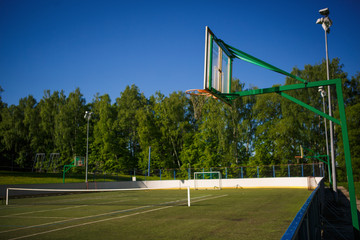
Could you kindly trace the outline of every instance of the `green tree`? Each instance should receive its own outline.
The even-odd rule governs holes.
[[[154,112],[155,122],[161,134],[161,138],[160,143],[162,158],[159,164],[161,168],[168,168],[175,167],[179,168],[183,165],[180,157],[186,135],[190,127],[190,117],[188,114],[190,103],[184,92],[173,92],[167,97],[158,92],[155,101]]]
[[[162,135],[160,130],[158,126],[157,120],[155,117],[155,111],[154,109],[156,100],[155,96],[151,96],[147,105],[143,108],[138,110],[136,117],[139,124],[138,129],[139,142],[141,151],[139,154],[139,158],[138,167],[141,169],[146,169],[148,165],[149,147],[151,147],[151,165],[153,169],[158,169],[163,168],[162,163]]]
[[[134,85],[130,86],[132,87],[127,86],[121,94],[120,98],[117,98],[115,108],[117,113],[117,117],[114,129],[116,133],[118,148],[120,148],[119,157],[122,170],[123,169],[132,169],[136,167],[139,159],[140,146],[139,145],[138,128],[139,124],[136,117],[137,111],[141,110],[146,104],[146,99],[144,95],[140,92],[138,87]]]
[[[72,91],[66,99],[65,95],[61,92],[60,97],[59,113],[55,121],[55,139],[56,149],[58,149],[61,154],[61,159],[63,164],[67,164],[71,163],[76,155],[81,156],[85,156],[86,148],[86,121],[84,120],[85,106],[85,100],[78,87],[73,93]]]
[[[5,129],[6,129],[3,123],[3,119],[5,112],[8,112],[7,105],[7,104],[2,101],[2,92],[4,91],[0,85],[0,144],[0,156],[2,156],[0,160],[2,165],[4,166],[8,166],[12,165],[11,162],[10,152],[8,151],[4,141]]]
[[[2,101],[2,96],[1,96],[3,91],[4,91],[2,87],[0,85],[0,113],[1,111],[1,110],[7,107],[7,104]],[[0,114],[0,116],[0,123],[2,119],[1,116]]]
[[[20,106],[21,106],[23,111],[24,116],[23,123],[26,130],[24,134],[26,140],[29,144],[29,153],[35,155],[34,153],[43,152],[44,152],[45,149],[42,143],[42,137],[40,129],[40,120],[39,109],[37,106],[37,101],[30,94],[28,97],[23,100],[25,101],[20,101],[19,107]]]
[[[17,123],[17,118],[16,116],[18,111],[17,106],[13,105],[9,107],[3,108],[1,111],[1,115],[2,121],[1,119],[0,125],[1,143],[2,149],[1,154],[2,152],[1,163],[5,166],[10,163],[12,167],[19,162],[21,167],[25,167],[24,162],[18,160],[21,143],[22,142],[19,133],[20,132],[16,130],[20,123]]]
[[[257,126],[255,134],[254,147],[254,156],[251,160],[250,165],[260,165],[275,164],[279,163],[279,159],[275,158],[277,141],[279,141],[281,136],[276,127],[279,123],[282,117],[281,108],[281,97],[276,94],[267,94],[263,95],[256,95],[256,102],[254,106],[254,116],[257,122]]]
[[[39,115],[36,108],[37,102],[30,94],[28,97],[20,99],[18,107],[13,105],[8,108],[2,109],[1,113],[2,119],[1,124],[2,138],[2,142],[9,155],[16,164],[24,168],[31,168],[32,166],[35,154],[40,148],[40,141],[38,124],[39,126]]]
[[[252,153],[253,144],[252,143],[254,139],[256,127],[256,122],[253,116],[254,112],[253,109],[256,100],[255,96],[247,96],[245,97],[240,97],[234,100],[232,104],[231,108],[223,108],[226,112],[228,118],[227,120],[228,124],[227,128],[229,132],[227,133],[230,145],[229,150],[225,156],[227,160],[230,165],[237,164],[247,164]],[[236,79],[233,79],[231,92],[239,92],[245,90],[245,84]]]
[[[92,110],[93,114],[92,118],[93,128],[93,140],[91,144],[91,149],[92,151],[89,158],[90,162],[93,166],[98,167],[102,170],[110,172],[118,172],[120,169],[120,163],[118,157],[120,154],[117,147],[116,134],[114,130],[114,124],[116,117],[115,107],[111,105],[111,100],[108,94],[105,94],[101,96],[96,96],[92,104]]]
[[[42,145],[43,143],[44,152],[48,153],[59,152],[56,148],[55,142],[55,138],[56,120],[58,116],[60,110],[60,106],[63,105],[64,99],[64,93],[62,92],[55,91],[51,94],[50,90],[46,90],[43,97],[40,101],[38,105],[40,114],[41,121],[39,126],[42,134],[42,140],[43,138]]]
[[[199,168],[206,168],[222,166],[227,166],[228,164],[225,157],[229,150],[228,139],[230,131],[227,129],[228,125],[228,119],[225,108],[229,107],[222,102],[209,97],[203,107],[202,114],[198,128],[194,136],[194,141],[192,146],[190,146],[191,151],[187,151],[188,158],[191,159],[192,166]]]

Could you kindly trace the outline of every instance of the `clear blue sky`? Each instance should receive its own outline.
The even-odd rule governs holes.
[[[259,1],[223,0],[158,1],[84,0],[0,0],[0,85],[4,90],[1,96],[4,102],[17,105],[20,98],[33,95],[39,103],[45,90],[64,90],[66,95],[79,87],[87,102],[91,102],[95,94],[109,94],[113,102],[128,85],[136,84],[147,98],[159,91],[166,95],[174,91],[203,87],[204,48],[205,26],[209,26],[218,38],[239,49],[289,72],[296,66],[301,69],[307,64],[319,64],[325,56],[324,31],[320,25],[314,24],[320,16],[318,10],[326,7],[330,8],[330,17],[333,21],[329,38],[329,58],[339,57],[350,77],[355,75],[360,69],[360,2],[356,0],[333,0],[273,1],[263,0]],[[284,84],[284,76],[238,60],[234,60],[233,77],[240,79],[247,86],[270,87],[274,84]]]

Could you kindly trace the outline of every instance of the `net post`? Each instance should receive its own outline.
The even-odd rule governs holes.
[[[9,188],[7,188],[6,191],[6,205],[8,205],[8,201],[9,197],[8,194],[9,196]]]
[[[188,186],[187,189],[188,203],[188,207],[190,207],[190,186]]]

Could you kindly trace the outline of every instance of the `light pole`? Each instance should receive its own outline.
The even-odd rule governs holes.
[[[327,35],[330,31],[330,28],[332,24],[332,22],[328,15],[329,15],[329,10],[330,9],[327,8],[319,10],[319,13],[324,16],[324,17],[317,19],[316,23],[321,24],[324,30],[325,34],[325,40],[326,56],[327,76],[327,80],[331,79],[330,78],[329,73],[329,65],[328,48]],[[334,152],[334,143],[333,126],[333,122],[329,120],[330,136],[331,160],[332,168],[333,192],[337,193],[336,168]],[[332,109],[331,98],[330,85],[328,85],[328,100],[329,116],[333,117],[332,116]],[[337,198],[337,194],[335,194],[336,196],[336,200]]]
[[[326,118],[324,118],[324,127],[325,131],[326,145],[326,153],[328,158],[327,158],[329,161],[329,151],[328,140],[327,125]],[[323,105],[323,112],[326,113],[325,101],[326,91],[325,91],[323,86],[320,86],[319,89],[320,94],[321,94]],[[331,175],[330,166],[329,169],[329,183],[331,183]],[[329,162],[328,160],[328,164],[330,164]]]
[[[150,169],[151,155],[151,146],[149,146],[149,150],[148,163],[148,178],[150,175]]]
[[[84,117],[86,120],[87,118],[87,139],[86,156],[86,168],[85,179],[85,183],[89,182],[88,181],[88,148],[89,132],[89,121],[91,117],[92,113],[93,112],[87,111],[86,110]]]

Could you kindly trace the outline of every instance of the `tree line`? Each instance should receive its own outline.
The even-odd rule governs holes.
[[[326,154],[324,123],[323,118],[276,94],[267,94],[237,98],[231,106],[210,97],[188,96],[182,91],[174,92],[166,96],[159,91],[147,99],[136,85],[126,86],[113,103],[108,94],[101,95],[96,94],[91,102],[87,104],[79,88],[65,96],[64,91],[45,91],[40,102],[30,95],[19,100],[19,104],[9,106],[0,99],[0,143],[1,167],[14,167],[28,169],[32,167],[36,153],[60,153],[59,165],[70,164],[76,156],[86,156],[87,121],[84,117],[85,110],[93,112],[89,129],[89,170],[116,173],[136,169],[147,169],[149,154],[149,147],[151,147],[151,169],[189,168],[200,168],[269,165],[297,163],[295,156],[300,156],[300,146],[313,151],[304,154]],[[331,78],[342,78],[352,159],[355,179],[360,175],[360,72],[349,78],[338,58],[334,58],[330,64]],[[326,79],[326,65],[324,60],[321,64],[305,66],[302,70],[294,68],[291,73],[309,81],[317,81]],[[323,108],[322,99],[316,87],[286,92],[290,95],[320,110]],[[335,125],[336,159],[339,167],[338,174],[340,178],[346,179],[345,167],[342,145],[341,129]],[[233,78],[232,91],[240,91],[245,89],[245,83]],[[339,118],[335,88],[332,91],[334,116]],[[285,85],[297,83],[292,78],[286,78]],[[299,160],[305,162],[319,161],[311,158]]]

